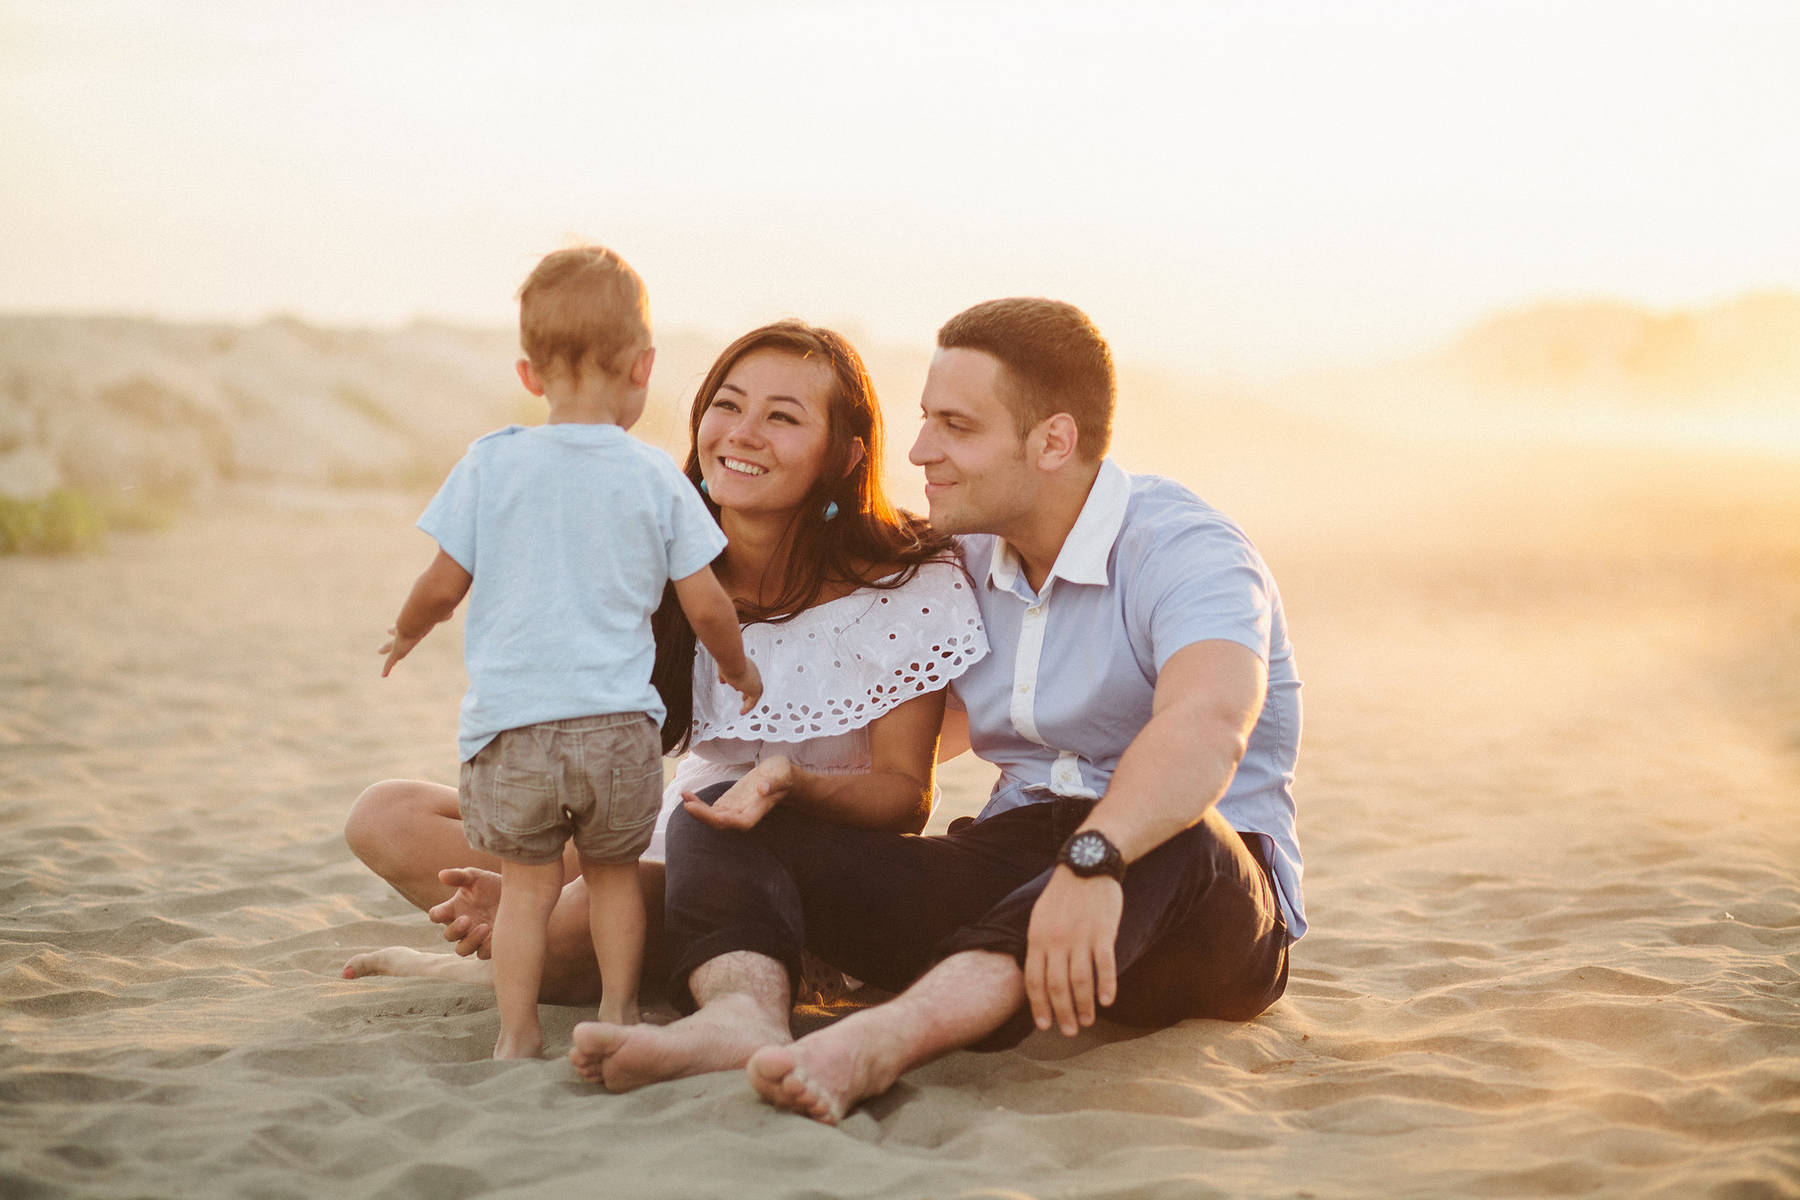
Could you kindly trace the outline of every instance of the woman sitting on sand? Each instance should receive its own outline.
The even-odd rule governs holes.
[[[730,540],[713,568],[747,621],[743,637],[766,682],[761,703],[745,716],[674,605],[665,602],[656,619],[658,653],[655,681],[666,702],[665,750],[688,746],[667,791],[656,837],[639,870],[650,920],[645,978],[658,979],[663,886],[662,825],[685,793],[713,798],[747,775],[776,801],[859,826],[918,832],[930,813],[936,752],[947,685],[988,650],[969,585],[946,539],[892,506],[881,485],[882,419],[868,373],[853,346],[830,331],[787,320],[754,330],[728,346],[706,375],[689,414],[692,444],[685,467]],[[498,898],[498,861],[472,850],[463,836],[455,787],[391,779],[368,787],[350,811],[345,837],[359,859],[444,927],[458,957],[394,947],[352,957],[343,973],[429,975],[489,982],[491,965],[474,955],[485,948]],[[589,934],[585,885],[571,858],[563,893],[549,925],[541,998],[546,1003],[596,1004],[601,986]]]

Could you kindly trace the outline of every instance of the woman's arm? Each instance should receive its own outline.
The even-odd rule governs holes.
[[[941,764],[949,761],[972,749],[967,710],[946,704],[936,754],[936,762]]]
[[[719,828],[745,829],[753,826],[778,803],[810,814],[853,826],[916,833],[924,828],[931,811],[934,776],[934,758],[945,707],[945,692],[940,690],[902,703],[869,724],[871,764],[866,774],[821,774],[794,765],[784,755],[765,759],[710,806],[689,795],[686,807],[697,819]]]

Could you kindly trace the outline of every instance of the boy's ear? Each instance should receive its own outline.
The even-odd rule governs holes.
[[[528,359],[522,358],[516,362],[516,368],[520,381],[528,392],[534,396],[543,397],[545,390],[541,381],[536,374]]]
[[[866,455],[866,447],[862,437],[853,437],[844,470],[844,478],[849,476]]]
[[[628,373],[630,384],[635,388],[647,387],[651,374],[655,357],[655,346],[648,346],[634,357]]]

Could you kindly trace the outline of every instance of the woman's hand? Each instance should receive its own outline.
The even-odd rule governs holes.
[[[740,831],[751,829],[789,793],[795,783],[797,770],[786,756],[778,755],[763,759],[709,806],[692,793],[683,793],[686,811],[696,819],[715,828]]]

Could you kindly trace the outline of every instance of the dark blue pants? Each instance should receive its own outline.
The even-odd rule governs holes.
[[[696,967],[724,953],[749,950],[779,961],[797,981],[804,949],[885,991],[901,991],[941,958],[972,948],[1008,953],[1023,964],[1031,908],[1049,876],[1058,848],[1093,808],[1090,800],[1058,798],[1003,813],[944,835],[916,836],[853,828],[777,808],[749,832],[714,830],[677,809],[669,823],[665,924],[671,968],[671,999],[684,1013],[694,1010],[686,979]],[[1267,855],[1259,835],[1240,835],[1213,811],[1205,819],[1130,865],[1124,885],[1122,919],[1114,949],[1120,977],[1117,999],[1102,1014],[1129,1025],[1162,1026],[1193,1016],[1248,1021],[1281,996],[1287,980],[1287,933],[1265,864]],[[1024,1009],[985,1046],[1013,1045],[1032,1028]],[[729,785],[719,785],[700,793],[710,803]]]

